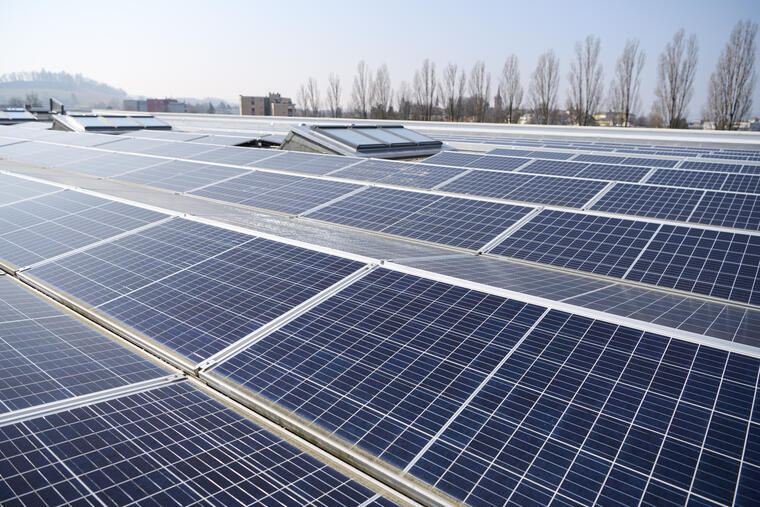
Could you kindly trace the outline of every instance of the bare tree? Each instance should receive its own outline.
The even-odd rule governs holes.
[[[308,104],[308,95],[307,88],[305,84],[300,84],[297,94],[297,106],[298,114],[305,117],[310,115]]]
[[[530,92],[533,110],[536,118],[536,122],[540,124],[548,124],[553,121],[557,100],[557,92],[559,84],[559,60],[553,50],[550,50],[540,56],[536,68],[532,74]]]
[[[514,117],[522,102],[523,94],[523,89],[520,82],[519,60],[515,54],[511,54],[507,59],[503,68],[499,87],[505,110],[507,123],[514,123],[516,119]]]
[[[411,119],[413,105],[411,88],[406,81],[402,81],[396,94],[398,115],[399,119],[406,120]]]
[[[461,70],[457,87],[456,114],[457,121],[462,121],[464,114],[465,99],[466,77],[464,70]]]
[[[478,61],[474,65],[470,75],[469,88],[474,110],[475,121],[480,122],[485,122],[489,104],[488,99],[490,95],[490,84],[491,78],[490,73],[486,73],[484,61]]]
[[[331,117],[336,118],[341,117],[342,113],[340,104],[342,91],[341,86],[340,79],[338,75],[334,73],[330,73],[328,80],[327,100],[329,112]]]
[[[447,119],[454,122],[457,118],[457,82],[458,66],[450,62],[444,69],[442,79],[440,92]]]
[[[656,97],[654,107],[669,128],[684,128],[687,108],[693,94],[693,85],[697,62],[698,50],[696,37],[693,33],[686,41],[684,29],[680,29],[674,36],[672,41],[668,43],[659,57],[658,66],[658,83],[655,92]]]
[[[357,73],[354,79],[352,93],[352,101],[354,110],[356,115],[362,118],[367,118],[370,110],[371,90],[371,78],[370,71],[363,59],[357,66]]]
[[[645,53],[639,49],[639,40],[627,40],[622,54],[617,61],[615,75],[610,85],[610,95],[609,104],[612,111],[621,113],[620,119],[622,126],[630,126],[632,117],[638,109],[640,105],[639,97],[640,77],[646,58]]]
[[[435,71],[435,64],[429,61],[429,59],[425,59],[422,64],[421,68],[415,72],[414,79],[414,94],[419,113],[420,119],[428,121],[432,119],[433,110],[435,102],[437,83]]]
[[[390,76],[387,65],[383,64],[377,69],[375,78],[372,84],[371,103],[371,113],[373,118],[379,118],[384,119],[388,118],[389,111],[392,107],[392,93]]]
[[[707,118],[715,122],[716,128],[729,130],[736,129],[743,118],[749,112],[752,105],[752,96],[756,83],[755,63],[756,59],[756,38],[758,27],[757,23],[746,20],[737,22],[731,33],[730,38],[721,54],[715,70],[711,75],[709,84],[708,99],[705,114]]]
[[[582,126],[592,125],[594,121],[593,115],[596,113],[602,97],[603,87],[602,81],[603,75],[602,65],[599,61],[600,42],[599,38],[589,34],[583,42],[575,42],[575,60],[571,61],[571,68],[569,73],[570,87],[568,98],[569,109],[575,116],[575,123]]]

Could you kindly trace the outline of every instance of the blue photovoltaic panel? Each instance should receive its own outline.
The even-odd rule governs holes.
[[[250,164],[251,166],[288,171],[304,174],[319,175],[323,175],[361,161],[363,159],[355,157],[326,155],[313,153],[289,152],[285,152],[280,155]],[[269,150],[270,154],[274,151]]]
[[[742,172],[743,165],[735,164],[693,161],[684,161],[679,168],[682,169],[691,169],[709,171],[731,172],[735,172],[737,173]]]
[[[623,165],[592,163],[575,175],[576,177],[598,179],[614,181],[631,182],[638,182],[649,172],[648,168]]]
[[[440,199],[441,196],[422,193],[376,187],[372,187],[320,209],[305,215],[311,218],[356,227],[373,230],[380,230],[417,211]]]
[[[511,171],[521,166],[530,161],[531,159],[514,157],[496,156],[485,155],[480,158],[470,162],[465,167],[505,171]]]
[[[157,164],[167,162],[163,159],[122,153],[108,153],[97,157],[63,164],[56,166],[60,169],[105,178],[111,177],[129,172],[138,169],[146,168]]]
[[[699,188],[719,190],[721,189],[728,175],[722,173],[703,171],[699,171],[662,169],[658,169],[647,181],[648,184],[654,184],[666,186]]]
[[[575,161],[580,161],[600,163],[607,164],[620,164],[627,158],[622,156],[605,155],[585,154],[581,154],[572,159]]]
[[[544,311],[540,307],[383,269],[378,269],[216,368],[214,372],[272,400],[323,428],[400,468],[404,468],[453,414]]]
[[[502,198],[506,199],[541,204],[580,208],[606,186],[608,182],[588,180],[563,178],[547,176],[535,176],[532,180],[510,192]]]
[[[0,276],[0,413],[73,397],[167,375],[166,371],[111,340],[24,289],[5,276]]]
[[[492,197],[503,198],[511,192],[534,179],[536,176],[528,174],[516,173],[501,173],[485,171],[473,171],[443,186],[439,189],[451,192]]]
[[[59,191],[63,189],[58,187],[24,179],[5,174],[0,174],[0,206],[48,193]]]
[[[222,180],[250,172],[248,169],[211,165],[178,160],[160,163],[144,169],[132,171],[116,178],[120,180],[180,192],[184,192]]]
[[[0,258],[17,266],[25,266],[128,231],[165,218],[164,214],[125,204],[71,191],[65,191],[32,199],[0,208],[0,221],[5,227],[0,233]]]
[[[520,157],[528,156],[533,150],[513,149],[497,148],[491,150],[487,152],[488,154],[497,155],[515,156]]]
[[[197,503],[216,505],[358,505],[374,496],[373,491],[319,461],[183,382],[176,384],[0,428],[0,445],[4,450],[0,463],[4,472],[0,481],[0,503],[7,505],[101,504],[106,505],[187,505]]]
[[[495,237],[503,232],[535,208],[449,197],[444,197],[437,201],[380,230],[382,232],[459,247],[478,250]]]
[[[724,184],[721,190],[726,191],[760,194],[760,176],[756,175],[740,174],[730,174],[726,179]]]
[[[361,263],[264,239],[238,234],[213,227],[176,220],[146,231],[148,235],[136,235],[30,270],[32,275],[138,330],[145,335],[193,362],[198,363],[359,269]]]
[[[525,224],[490,251],[491,253],[616,277],[622,277],[654,234],[659,225],[652,223],[558,211],[544,210]]]
[[[462,167],[483,157],[484,155],[467,153],[460,153],[448,151],[443,151],[424,160],[424,163],[441,165]]]
[[[629,157],[624,159],[622,163],[630,165],[634,165],[650,167],[658,167],[671,168],[675,166],[678,162],[678,160],[661,159],[649,158]]]
[[[308,178],[260,171],[256,171],[191,192],[192,194],[244,205],[287,213],[297,214],[357,189],[360,185],[313,178]]]
[[[332,176],[343,178],[420,188],[431,188],[463,172],[464,169],[445,166],[439,166],[424,164],[416,164],[383,160],[367,160],[360,163],[334,173]]]
[[[585,163],[580,163],[557,160],[535,160],[526,166],[520,169],[519,172],[524,173],[555,175],[566,176],[574,176],[589,165]]]
[[[560,160],[566,160],[574,156],[576,154],[572,152],[561,152],[539,151],[531,151],[527,156],[531,158],[547,159]]]
[[[282,156],[282,152],[272,150],[237,147],[223,147],[221,148],[212,146],[212,150],[201,153],[195,154],[189,157],[183,157],[198,161],[220,163],[234,165],[250,165],[265,158]]]
[[[760,237],[696,228],[664,225],[626,277],[631,280],[752,304],[760,304],[760,285],[757,280],[760,275]]]
[[[751,230],[760,230],[760,196],[756,195],[707,191],[688,221],[699,223]]]
[[[617,184],[606,192],[599,201],[594,204],[590,209],[622,214],[643,216],[682,221],[687,220],[698,203],[704,192],[700,190],[629,184]]]

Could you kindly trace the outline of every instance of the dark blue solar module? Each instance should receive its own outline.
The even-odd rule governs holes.
[[[577,177],[598,179],[614,181],[631,182],[638,182],[649,172],[648,168],[623,165],[592,163],[587,167],[576,174]]]
[[[321,462],[185,383],[180,383],[0,428],[0,446],[4,451],[1,458],[0,503],[7,505],[99,504],[104,505],[187,505],[195,503],[214,505],[358,505],[374,496],[374,492]]]
[[[756,195],[707,191],[692,215],[689,219],[690,222],[701,223],[750,230],[760,230],[760,196]]]
[[[723,173],[704,171],[700,171],[664,169],[658,169],[645,183],[667,186],[699,188],[720,190],[725,182],[728,175]]]
[[[497,148],[490,150],[486,153],[493,155],[501,155],[523,157],[527,156],[534,151],[532,150],[516,149]]]
[[[174,160],[157,164],[147,168],[130,172],[118,177],[119,180],[180,192],[184,192],[222,180],[250,172],[248,169],[225,167],[178,160]]]
[[[167,375],[168,372],[125,348],[22,288],[5,276],[0,276],[0,413],[73,397]]]
[[[668,225],[663,226],[626,277],[631,280],[752,304],[760,304],[760,237],[712,230]]]
[[[622,214],[643,216],[682,221],[687,220],[698,203],[704,192],[700,190],[655,186],[628,184],[619,183],[604,194],[601,199],[592,206],[591,210],[596,210]]]
[[[247,173],[235,178],[217,183],[192,192],[191,194],[254,207],[287,213],[296,214],[300,213],[357,189],[359,185],[314,178],[310,178],[258,171]]]
[[[656,167],[671,168],[675,166],[678,162],[678,160],[665,159],[645,158],[633,157],[629,157],[624,159],[622,163],[630,165],[644,166],[649,167]]]
[[[567,176],[575,176],[579,172],[587,167],[588,163],[578,163],[573,161],[549,160],[535,160],[526,166],[521,168],[518,172],[526,173],[554,175]]]
[[[376,187],[372,187],[320,209],[305,215],[311,218],[356,227],[373,230],[380,230],[417,211],[440,199],[441,196],[423,193]]]
[[[4,226],[0,231],[0,259],[17,266],[25,266],[149,224],[165,218],[164,214],[72,191],[66,191],[47,195],[6,206],[0,208],[0,225]]]
[[[485,196],[543,204],[573,207],[581,207],[606,186],[605,182],[577,179],[573,179],[517,173],[508,174],[474,171],[441,187],[442,190],[460,193]]]
[[[492,249],[491,253],[606,275],[617,277],[622,277],[657,230],[659,225],[652,223],[558,211],[544,210]]]
[[[168,235],[156,230],[148,230],[154,236],[146,238],[136,235],[30,270],[31,274],[108,315],[121,321],[192,362],[200,362],[362,267],[361,263],[264,239],[236,234],[218,228],[176,220],[164,225]],[[192,262],[193,244],[205,242],[213,254],[196,253],[196,262]]]
[[[527,156],[531,158],[547,159],[562,160],[566,160],[574,156],[576,154],[572,152],[562,152],[540,151],[531,151]]]
[[[360,163],[334,173],[332,176],[343,178],[420,188],[431,188],[463,172],[464,169],[445,166],[439,166],[424,164],[416,164],[383,160],[367,160]]]
[[[683,161],[679,168],[682,169],[689,169],[709,171],[730,172],[734,172],[738,173],[742,172],[743,165],[737,164],[721,163],[694,161]]]
[[[750,429],[749,422],[757,384],[759,360],[556,311],[551,311],[531,330],[543,313],[542,308],[380,269],[218,366],[208,377],[212,384],[216,375],[236,382],[415,476],[468,504],[543,503],[635,503],[643,497],[658,504],[667,496],[699,495],[730,504],[733,498],[751,498],[758,485],[739,481],[738,473],[760,465],[757,457],[742,460],[741,446]],[[720,471],[720,484],[711,483],[710,474]]]
[[[721,190],[726,191],[760,194],[760,175],[736,174],[729,174],[727,177]]]
[[[135,170],[149,167],[157,164],[166,163],[166,159],[121,153],[106,153],[101,156],[59,165],[56,166],[57,168],[79,173],[105,178],[127,173]]]
[[[265,158],[273,157],[276,158],[282,156],[282,152],[265,149],[246,148],[238,147],[212,147],[212,150],[201,153],[195,154],[189,157],[183,157],[198,161],[220,163],[234,165],[250,165]]]
[[[618,164],[623,162],[627,158],[622,156],[605,155],[585,154],[581,154],[574,158],[574,161],[580,161],[600,163],[607,164]]]
[[[285,152],[280,155],[249,164],[254,167],[258,167],[288,171],[305,174],[318,175],[323,175],[361,161],[363,159],[355,157],[326,155],[313,153],[289,152]],[[273,150],[267,150],[271,155]]]
[[[531,159],[515,157],[495,156],[486,155],[467,164],[466,167],[504,171],[511,171],[529,162]]]
[[[48,193],[60,191],[61,187],[58,187],[24,179],[5,174],[0,174],[0,206]]]
[[[468,153],[461,153],[449,151],[443,151],[439,153],[425,159],[424,158],[424,163],[431,164],[463,167],[471,162],[475,161],[483,157],[484,155]]]

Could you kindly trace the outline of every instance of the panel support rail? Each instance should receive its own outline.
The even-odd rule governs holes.
[[[543,210],[543,207],[537,207],[515,223],[481,247],[478,251],[479,254],[487,253],[524,225]]]
[[[587,210],[595,204],[608,192],[616,185],[616,182],[611,182],[604,186],[600,191],[581,207],[581,210]]]

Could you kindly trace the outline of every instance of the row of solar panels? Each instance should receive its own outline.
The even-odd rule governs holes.
[[[431,137],[445,141],[453,141],[488,144],[536,148],[589,150],[622,153],[719,159],[760,161],[760,151],[752,149],[738,149],[686,146],[675,146],[629,143],[619,143],[599,141],[586,141],[551,139],[513,138],[502,136],[471,135],[428,133]]]
[[[511,173],[466,166],[459,168],[434,165],[356,159],[323,155],[214,146],[197,143],[164,143],[154,140],[132,139],[118,142],[124,149],[158,156],[184,158],[200,161],[266,168],[311,175],[323,175],[382,184],[439,189],[448,192],[555,206],[582,208],[611,213],[697,223],[740,229],[757,230],[760,226],[756,209],[758,205],[758,176],[728,175],[722,184],[741,191],[732,191],[674,187],[661,184],[638,184],[617,182],[612,187],[608,181],[535,174]],[[89,150],[43,143],[15,143],[0,148],[0,157],[58,167],[101,177],[126,177],[137,183],[151,183],[151,172],[140,173],[137,169],[157,164],[138,157],[126,157]],[[167,177],[179,172],[194,173],[210,184],[220,169],[180,164],[174,170],[168,165],[156,167],[167,169]],[[662,178],[661,183],[679,183],[678,179],[655,171],[653,178]],[[619,177],[619,167],[609,166],[610,178]],[[198,190],[200,185],[182,184],[182,191]],[[491,158],[509,161],[508,157],[493,156]],[[232,171],[222,171],[230,177]],[[208,172],[210,177],[199,176]],[[689,171],[679,171],[688,176]]]
[[[0,466],[0,505],[47,505],[92,504],[125,505],[133,502],[163,505],[203,501],[227,504],[234,502],[274,504],[355,505],[374,498],[373,505],[392,505],[361,483],[328,466],[264,427],[227,407],[187,381],[112,340],[81,321],[37,297],[7,276],[0,275]]]
[[[135,220],[124,232],[64,253],[17,274],[25,282],[66,299],[89,315],[119,322],[126,335],[164,358],[200,375],[209,385],[283,418],[295,416],[316,436],[347,452],[381,459],[362,465],[371,473],[377,466],[403,479],[408,476],[472,505],[534,502],[579,505],[594,503],[750,503],[760,490],[760,412],[755,409],[760,359],[693,342],[664,336],[411,274],[398,266],[368,267],[366,261],[325,253],[180,218],[170,219],[143,208],[121,207],[117,215]],[[306,502],[323,493],[322,503],[359,503],[374,496],[365,488],[303,455],[185,385],[180,383],[1,428],[9,479],[3,474],[3,492],[14,499],[56,494],[67,500],[100,493],[118,503],[150,497],[159,501],[188,501],[198,496],[219,501],[246,498],[251,487],[286,503]],[[88,229],[50,220],[48,235],[64,240],[71,231]],[[155,367],[117,359],[113,362],[130,374]],[[67,376],[58,353],[55,366],[63,369],[48,376]],[[35,456],[17,466],[14,459],[28,452]],[[112,209],[114,202],[98,203],[100,208]],[[0,207],[2,218],[12,205]],[[261,480],[254,472],[266,468]]]

